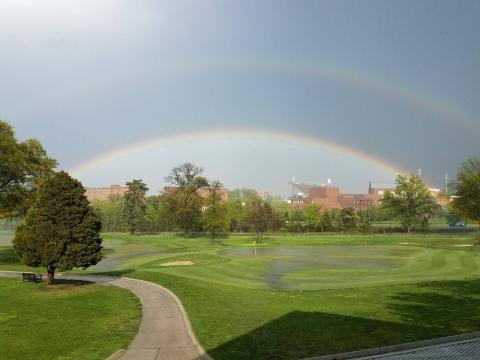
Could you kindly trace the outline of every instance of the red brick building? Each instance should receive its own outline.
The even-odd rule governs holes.
[[[117,197],[122,197],[129,187],[123,187],[119,185],[112,185],[109,187],[87,188],[85,193],[89,201],[100,200],[110,200]]]
[[[372,206],[377,205],[385,190],[391,190],[394,186],[373,186],[370,184],[367,194],[342,194],[339,187],[330,184],[326,185],[312,185],[300,183],[294,181],[290,183],[294,191],[294,195],[288,200],[290,207],[300,209],[310,204],[315,204],[319,206],[323,209],[336,209],[351,207],[356,209],[357,211],[364,210]]]
[[[315,204],[319,206],[323,209],[343,208],[352,207],[358,211],[365,210],[372,206],[377,205],[382,197],[385,191],[393,190],[394,185],[387,185],[369,184],[368,193],[364,194],[341,194],[340,188],[336,186],[332,186],[329,179],[328,185],[310,185],[293,181],[289,183],[293,189],[294,195],[288,199],[291,208],[301,209],[310,204]],[[434,198],[441,204],[445,202],[442,197],[439,189],[429,189]]]

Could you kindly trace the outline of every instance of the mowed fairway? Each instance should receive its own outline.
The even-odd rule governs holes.
[[[149,235],[103,234],[106,259],[87,272],[107,273],[144,279],[166,286],[179,296],[186,308],[200,342],[215,359],[293,359],[430,338],[447,335],[480,330],[480,251],[467,246],[470,241],[468,236],[416,235],[354,235],[268,236],[261,246],[253,247],[252,236],[233,236],[213,242],[203,237],[186,239],[173,235]],[[7,239],[0,250],[0,269],[13,269],[21,267],[11,255]]]

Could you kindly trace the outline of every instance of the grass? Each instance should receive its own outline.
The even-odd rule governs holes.
[[[135,334],[139,325],[140,305],[136,297],[127,290],[81,282],[57,280],[58,284],[47,288],[45,284],[25,283],[17,279],[0,278],[0,359],[49,359],[104,359],[112,353],[121,348],[126,348]]]
[[[103,234],[106,260],[87,271],[133,277],[158,283],[169,288],[179,296],[186,308],[197,337],[214,359],[291,359],[360,349],[480,330],[480,251],[460,246],[470,243],[469,237],[464,235],[361,235],[333,234],[298,236],[268,236],[261,246],[253,247],[252,236],[233,236],[213,242],[203,237],[186,239],[175,235],[147,235],[107,234]],[[7,262],[0,260],[0,269],[10,269],[21,266],[11,255],[8,243],[1,244],[7,252]],[[161,263],[188,259],[194,262],[193,266],[161,267]]]

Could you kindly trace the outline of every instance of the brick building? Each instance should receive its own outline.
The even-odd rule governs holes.
[[[394,185],[369,184],[368,192],[364,194],[342,194],[339,187],[330,185],[330,179],[328,185],[310,185],[293,181],[289,183],[293,189],[294,195],[288,199],[291,208],[301,209],[310,204],[315,204],[319,206],[323,209],[338,209],[351,207],[358,211],[366,210],[370,207],[378,204],[385,191],[393,190]],[[434,198],[441,204],[441,194],[439,189],[429,189]]]
[[[368,193],[364,194],[342,194],[339,187],[333,186],[330,182],[326,185],[311,185],[292,181],[290,184],[294,191],[294,195],[288,199],[291,208],[296,208],[300,209],[310,204],[315,204],[324,209],[338,209],[352,207],[358,211],[365,210],[372,206],[377,205],[384,192],[393,188],[393,186],[385,186],[369,185]]]
[[[109,200],[113,199],[117,197],[122,197],[129,187],[123,187],[119,185],[112,185],[109,187],[87,188],[85,193],[89,201],[100,200]]]

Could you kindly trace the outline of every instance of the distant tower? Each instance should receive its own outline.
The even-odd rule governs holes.
[[[445,173],[445,194],[448,195],[448,173]]]
[[[327,179],[327,184],[330,185],[332,184],[332,179]]]
[[[423,169],[419,168],[417,170],[417,174],[420,178],[422,175],[422,170]]]

